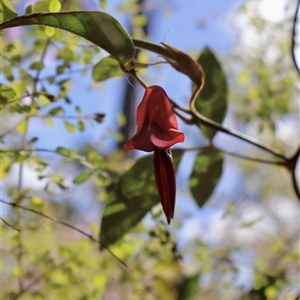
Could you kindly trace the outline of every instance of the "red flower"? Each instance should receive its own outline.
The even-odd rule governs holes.
[[[137,110],[137,132],[129,141],[124,144],[125,150],[132,150],[136,149],[148,152],[154,151],[154,172],[156,184],[163,209],[169,224],[174,214],[176,186],[175,169],[170,147],[177,143],[184,141],[184,134],[178,131],[178,125],[174,111],[167,95],[161,87],[157,86],[151,86],[146,89],[144,96]]]
[[[178,125],[175,114],[169,99],[164,90],[158,86],[149,86],[146,90],[143,98],[137,110],[137,132],[128,142],[123,145],[126,150],[132,150],[136,149],[148,152],[154,151],[156,149],[167,149],[177,143],[184,141],[184,134],[178,131]]]

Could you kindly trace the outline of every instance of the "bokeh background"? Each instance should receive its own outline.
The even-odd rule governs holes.
[[[188,126],[179,119],[179,128],[186,134],[186,141],[179,148],[187,149],[177,171],[177,193],[175,217],[171,225],[167,226],[159,204],[111,250],[129,266],[125,269],[107,252],[99,252],[97,244],[68,228],[27,212],[23,218],[23,291],[17,287],[21,274],[17,248],[20,243],[17,231],[2,222],[1,227],[2,274],[3,294],[8,299],[272,299],[295,299],[299,293],[299,204],[291,183],[290,174],[282,168],[225,154],[222,176],[208,202],[200,209],[194,201],[189,188],[189,179],[197,153],[193,148],[205,147],[209,144],[197,127]],[[299,67],[299,27],[295,37],[295,48],[291,50],[293,18],[299,1],[271,0],[190,1],[73,1],[61,1],[62,10],[103,10],[116,18],[133,37],[150,40],[155,43],[165,42],[187,53],[196,59],[205,47],[209,47],[218,58],[226,75],[229,88],[228,109],[223,125],[235,129],[277,149],[288,157],[294,154],[299,144],[299,77],[292,59],[292,52],[296,53],[296,62]],[[101,163],[117,173],[125,171],[137,160],[146,154],[139,152],[125,153],[121,144],[135,132],[135,110],[144,93],[131,76],[123,76],[96,83],[92,75],[93,66],[108,54],[81,39],[66,33],[60,39],[53,40],[44,55],[44,67],[39,73],[38,89],[44,88],[53,95],[66,91],[64,99],[45,104],[36,116],[31,118],[26,129],[26,143],[33,141],[37,159],[48,162],[42,176],[35,162],[29,159],[11,161],[3,159],[1,199],[13,201],[23,192],[27,195],[22,203],[75,226],[97,237],[101,218],[111,186],[95,175],[79,186],[72,182],[87,167],[78,160],[66,159],[56,154],[56,148],[77,149],[77,154],[88,157],[99,157]],[[6,30],[1,38],[1,82],[17,89],[24,83],[28,91],[34,92],[20,74],[22,68],[34,77],[38,72],[30,67],[42,51],[47,32],[29,27],[19,27]],[[182,106],[187,106],[191,95],[191,81],[167,64],[159,64],[138,72],[147,83],[162,86],[173,100]],[[21,124],[25,115],[5,105],[1,113],[2,150],[19,149],[24,142],[25,131]],[[268,160],[273,158],[260,150],[223,133],[218,133],[213,144],[227,152]],[[20,225],[16,210],[1,202],[1,217],[10,224]],[[10,1],[21,16],[29,5],[47,7],[48,1]],[[152,63],[163,60],[156,55],[141,50],[136,56],[141,62]],[[58,105],[65,112],[58,116],[48,116],[46,112]],[[20,103],[24,106],[32,105],[32,97],[22,93]],[[11,43],[15,48],[10,52],[4,52]],[[20,59],[13,62],[13,55],[20,55]],[[95,114],[101,115],[100,122],[96,121]]]

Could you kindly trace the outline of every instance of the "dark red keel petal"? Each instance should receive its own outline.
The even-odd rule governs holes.
[[[167,219],[168,224],[169,224],[174,215],[175,200],[176,190],[176,183],[175,168],[171,151],[170,149],[155,149],[154,154],[154,159],[153,163],[154,165],[154,174],[160,200],[162,207]]]

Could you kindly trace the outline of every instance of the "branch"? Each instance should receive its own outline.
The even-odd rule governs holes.
[[[172,56],[166,48],[154,43],[152,43],[148,41],[132,38],[132,40],[134,44],[134,46],[138,48],[143,49],[156,53],[161,56],[169,58],[173,60],[173,58]]]
[[[299,200],[300,200],[300,192],[296,176],[297,167],[297,163],[300,155],[300,145],[299,147],[295,153],[289,160],[287,164],[285,165],[290,172],[292,176],[292,181],[294,190]]]
[[[61,156],[62,155],[55,150],[41,148],[37,148],[35,149],[0,149],[0,153],[10,153],[27,152],[47,152],[57,154]]]
[[[4,220],[1,216],[0,218],[4,224],[5,224],[13,229],[17,231],[20,231],[20,229],[18,229]]]
[[[194,110],[193,111],[189,113],[192,115],[195,120],[194,125],[197,121],[202,125],[212,128],[227,134],[235,137],[255,146],[265,151],[270,153],[286,162],[288,161],[288,158],[283,155],[272,148],[265,145],[264,145],[255,139],[239,132],[235,130],[226,128],[222,126],[218,123],[202,115],[198,112],[198,111]]]
[[[285,166],[286,166],[286,163],[281,161],[272,161],[258,158],[245,156],[246,155],[241,155],[236,153],[225,150],[214,146],[208,146],[210,148],[212,148],[224,153],[225,154],[242,159],[251,161],[256,162],[272,165]],[[182,148],[178,148],[184,151],[197,151],[207,147],[207,146],[203,146],[205,147],[198,147]]]
[[[65,72],[60,74],[48,75],[44,77],[40,77],[39,80],[42,81],[46,80],[51,77],[55,76],[56,79],[59,79],[56,77],[62,76],[66,76],[64,75],[69,74],[80,73],[84,71],[88,71],[92,69],[92,66],[88,66],[86,67],[75,69],[69,69],[68,72]]]
[[[296,172],[294,172],[296,171],[292,172],[292,181],[294,190],[299,200],[300,200],[300,191],[298,185],[296,176]]]
[[[41,62],[43,63],[44,60],[49,46],[51,42],[51,38],[48,38],[47,40],[41,56],[40,61]],[[40,68],[37,72],[33,82],[33,89],[35,93],[37,91],[36,87],[37,83],[39,80],[40,75],[41,71],[41,70]]]
[[[12,153],[27,152],[31,152],[29,153],[36,152],[46,152],[56,154],[60,156],[65,157],[64,155],[60,153],[56,150],[47,149],[43,148],[32,148],[30,149],[5,149],[7,150],[0,149],[0,153]],[[77,157],[73,159],[75,160],[75,159],[77,160],[83,165],[87,167],[92,170],[95,170],[95,167],[89,161],[81,159],[78,157]],[[105,174],[105,170],[104,172],[101,174]]]
[[[230,129],[225,128],[218,123],[200,114],[195,108],[192,101],[190,110],[185,109],[181,109],[172,99],[171,101],[172,105],[177,109],[181,110],[186,113],[190,114],[192,117],[191,123],[195,124],[200,123],[203,125],[217,130],[235,137],[251,144],[265,151],[270,153],[275,156],[287,162],[289,160],[285,156],[278,152],[274,149],[265,145],[254,139],[237,131]],[[170,57],[170,53],[164,48],[156,44],[151,43],[143,40],[133,39],[134,45],[139,48],[145,49],[156,53],[165,57]],[[136,74],[134,70],[129,73],[146,89],[147,84]],[[194,95],[200,92],[202,86],[200,86],[198,90],[194,91]]]
[[[66,222],[58,220],[41,212],[35,210],[30,208],[28,208],[18,204],[0,199],[0,202],[11,206],[14,207],[36,214],[49,220],[55,223],[60,224],[64,226],[72,229],[78,232],[87,237],[94,242],[98,243],[100,245],[104,248],[119,262],[124,266],[127,267],[126,263],[116,256],[106,245],[94,238],[92,234],[87,233],[80,229]]]
[[[215,147],[214,148],[228,155],[239,158],[251,161],[256,162],[273,165],[285,166],[285,162],[279,161],[273,161],[261,159],[260,158],[250,157],[242,155],[232,152],[219,148]]]
[[[298,15],[300,4],[300,0],[298,0],[298,2],[295,13],[293,21],[292,34],[292,38],[291,49],[292,59],[296,69],[299,75],[300,75],[300,69],[298,64],[297,63],[295,53],[297,48],[296,43],[296,29],[297,25]],[[298,29],[299,31],[299,28]]]
[[[7,61],[12,65],[15,67],[16,67],[26,74],[30,79],[34,80],[34,77],[28,73],[27,74],[27,70],[26,70],[20,66],[20,64],[18,62],[11,60],[2,53],[0,53],[0,57],[4,58]],[[2,66],[2,59],[1,61],[1,68]]]

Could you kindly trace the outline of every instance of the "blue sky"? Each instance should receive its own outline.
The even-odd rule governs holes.
[[[151,22],[149,39],[154,42],[159,43],[163,41],[190,53],[195,56],[206,46],[210,46],[221,59],[226,55],[235,41],[235,34],[229,23],[230,16],[242,1],[241,0],[221,1],[201,1],[197,2],[191,0],[187,1],[147,1],[156,8],[150,9]],[[127,82],[124,78],[120,79],[110,79],[102,87],[95,90],[91,89],[92,80],[90,75],[84,77],[79,73],[73,76],[73,87],[68,96],[82,107],[83,115],[98,112],[105,113],[107,117],[104,124],[98,125],[93,128],[87,124],[86,132],[70,135],[64,129],[63,122],[59,120],[55,122],[55,130],[42,127],[43,121],[38,119],[33,121],[33,128],[47,132],[47,134],[40,135],[38,147],[43,147],[51,140],[52,147],[56,147],[53,141],[60,147],[68,140],[68,144],[74,145],[79,141],[97,142],[100,135],[107,131],[117,130],[118,126],[117,122],[118,114],[121,108],[122,93]],[[148,84],[158,84],[165,88],[170,97],[183,105],[187,105],[190,94],[190,82],[188,78],[176,72],[169,66],[161,65],[159,72],[149,69]],[[115,17],[127,28],[128,18],[115,10],[121,1],[108,1],[108,12]],[[46,70],[41,76],[54,72],[55,67],[50,59]],[[109,151],[115,144],[114,139],[108,139],[103,151]],[[31,1],[21,1],[18,6],[20,15]],[[68,115],[74,115],[74,107],[64,105]],[[98,1],[90,1],[91,9],[99,9]],[[189,127],[189,135],[193,136],[199,130]],[[167,7],[170,11],[165,17],[163,12]],[[139,89],[139,98],[141,99],[143,91]],[[33,136],[39,132],[32,132]]]

